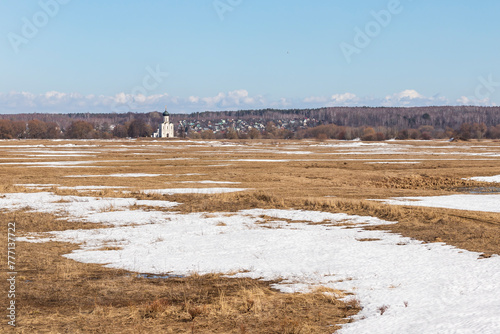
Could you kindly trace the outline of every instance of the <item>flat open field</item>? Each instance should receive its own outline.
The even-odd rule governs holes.
[[[26,333],[327,333],[500,333],[500,142],[394,141],[371,143],[356,141],[195,141],[191,140],[27,141],[0,141],[0,201],[2,265],[3,273],[15,271],[15,329],[7,324],[10,319],[3,315],[2,329]],[[7,268],[8,227],[15,226],[15,268]],[[2,305],[9,305],[9,282],[2,278]]]

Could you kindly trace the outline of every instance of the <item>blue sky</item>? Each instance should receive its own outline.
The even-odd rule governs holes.
[[[41,112],[93,112],[130,111],[145,112],[162,109],[166,103],[172,112],[190,112],[210,110],[233,110],[255,108],[296,108],[347,105],[391,106],[452,105],[500,105],[500,46],[498,42],[500,2],[493,0],[472,1],[458,0],[308,1],[288,0],[196,0],[95,1],[61,0],[19,1],[8,0],[0,2],[0,113]]]

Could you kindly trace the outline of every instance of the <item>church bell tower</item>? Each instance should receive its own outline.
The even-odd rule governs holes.
[[[165,105],[165,110],[163,114],[163,123],[169,123],[169,114],[167,110],[167,108]]]
[[[167,110],[167,107],[165,107],[165,111],[163,113],[163,123],[159,124],[158,130],[152,135],[155,138],[170,138],[175,137],[174,128],[174,124],[170,123],[169,116],[170,116]]]

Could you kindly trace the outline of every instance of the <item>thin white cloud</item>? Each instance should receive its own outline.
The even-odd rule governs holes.
[[[420,99],[424,98],[424,96],[414,90],[404,90],[404,91],[394,94],[391,96],[387,96],[386,99],[389,99],[396,98],[400,100],[403,99],[411,100],[414,99]]]
[[[476,97],[472,97],[462,96],[460,98],[456,100],[457,103],[461,105],[483,106],[497,106],[497,104],[493,102],[492,102],[490,98],[481,99]]]
[[[172,96],[166,93],[146,96],[142,94],[134,95],[121,92],[113,96],[95,95],[83,95],[76,93],[67,93],[52,91],[38,95],[25,92],[0,93],[0,112],[7,113],[60,112],[126,112],[130,111],[139,112],[155,110],[164,105],[174,105],[181,111],[189,112],[211,110],[223,110],[265,108],[274,103],[259,95],[250,96],[248,91],[242,89],[228,92],[221,92],[214,96],[206,97],[191,96],[187,98]],[[277,105],[284,106],[291,105],[283,99],[278,101]]]
[[[383,98],[369,97],[360,97],[355,94],[348,92],[340,94],[334,94],[330,97],[314,96],[308,97],[303,100],[304,103],[308,103],[319,107],[352,106],[370,106],[377,107],[381,106],[394,107],[429,106],[430,105],[445,105],[450,103],[446,98],[437,96],[431,97],[427,97],[414,90],[409,89],[403,91],[388,95]]]
[[[188,99],[190,103],[198,103],[200,99],[199,97],[195,96],[190,96]]]
[[[315,96],[309,96],[311,97],[306,97],[303,101],[306,103],[324,103],[328,102],[328,98],[327,97]]]
[[[415,90],[408,89],[401,92],[395,93],[391,95],[387,95],[384,100],[383,105],[392,107],[393,106],[402,106],[425,105],[434,104],[434,98],[429,98],[422,95]]]
[[[189,113],[210,110],[214,111],[275,108],[279,109],[292,108],[311,108],[345,106],[373,106],[402,107],[444,105],[496,105],[488,99],[484,100],[463,96],[453,102],[442,96],[427,97],[415,90],[409,89],[380,98],[367,96],[362,97],[350,92],[336,93],[329,96],[312,96],[301,99],[292,99],[286,98],[270,99],[261,95],[251,95],[247,90],[241,89],[227,92],[221,92],[213,96],[204,97],[196,96],[182,97],[172,96],[166,93],[151,95],[137,95],[127,94],[122,92],[112,96],[88,94],[68,93],[52,91],[41,94],[35,94],[28,92],[18,92],[0,93],[0,113],[21,113],[46,112],[57,113],[80,112],[144,112],[161,109],[165,105],[172,106],[172,111]]]
[[[294,104],[292,101],[286,98],[280,98],[279,100],[275,101],[270,101],[268,105],[264,108],[268,107],[277,108],[289,108],[293,106]]]

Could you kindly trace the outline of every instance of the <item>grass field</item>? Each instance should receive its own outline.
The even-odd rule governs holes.
[[[1,249],[7,250],[7,223],[15,223],[17,237],[46,238],[45,232],[108,229],[110,224],[91,220],[69,204],[91,198],[105,198],[109,201],[91,210],[101,217],[124,211],[121,202],[125,199],[128,215],[149,213],[155,217],[195,217],[212,218],[222,233],[232,233],[232,220],[245,210],[260,209],[301,210],[372,217],[389,222],[368,225],[360,229],[369,237],[357,239],[364,244],[379,240],[379,231],[387,231],[420,243],[447,245],[478,254],[478,258],[492,259],[500,253],[500,212],[493,210],[472,210],[467,206],[475,197],[466,198],[459,208],[390,205],[376,200],[406,197],[500,194],[500,183],[471,181],[471,177],[500,175],[500,142],[488,141],[455,142],[439,141],[389,141],[378,143],[331,141],[203,141],[177,140],[63,141],[26,141],[0,141],[0,201],[7,203],[0,213],[4,233],[1,239]],[[82,243],[65,241],[56,237],[47,242],[26,242],[25,238],[16,241],[16,331],[20,333],[295,333],[331,333],[345,324],[360,321],[369,307],[359,300],[356,292],[327,284],[284,292],[279,285],[290,281],[285,276],[253,278],[250,268],[241,265],[241,272],[209,272],[195,270],[168,278],[163,270],[145,272],[103,263],[76,261],[63,255],[80,251]],[[279,235],[304,228],[295,218],[273,217],[267,212],[255,217],[261,227]],[[47,211],[37,200],[8,204],[18,194],[50,193],[58,198]],[[97,250],[111,253],[125,249],[126,241],[108,242]],[[131,218],[125,228],[143,228]],[[308,225],[326,227],[328,223],[319,221]],[[3,250],[1,263],[5,272],[7,262]],[[7,293],[2,293],[2,305],[8,305]],[[379,305],[375,313],[385,314],[384,305]],[[2,279],[2,291],[8,291],[7,281]],[[158,242],[170,242],[158,234]],[[146,225],[161,224],[161,221],[149,221]],[[341,229],[352,228],[347,221]]]

